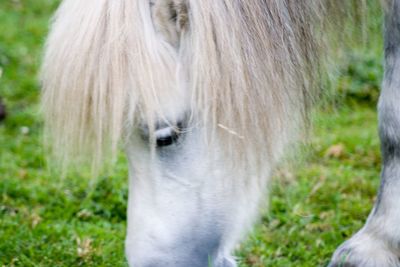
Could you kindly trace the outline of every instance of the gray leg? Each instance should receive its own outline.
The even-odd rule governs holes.
[[[383,162],[382,179],[377,202],[368,219],[364,227],[356,234],[338,248],[333,257],[330,267],[348,266],[361,267],[389,267],[400,266],[399,256],[400,258],[400,0],[391,0],[385,15],[385,74],[382,91],[378,107],[379,113],[379,125]]]

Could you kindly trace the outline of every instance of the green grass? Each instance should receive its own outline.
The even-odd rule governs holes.
[[[275,180],[271,191],[270,204],[270,209],[263,217],[261,223],[242,247],[239,253],[245,266],[326,266],[331,255],[337,246],[362,226],[373,204],[379,182],[380,157],[376,126],[376,114],[373,106],[367,106],[349,107],[345,106],[336,111],[325,112],[318,114],[315,133],[310,154],[305,163],[291,171],[280,172],[279,180]],[[328,154],[333,145],[339,145],[340,149],[337,157]]]
[[[42,121],[39,114],[39,88],[36,77],[50,14],[54,11],[58,1],[46,0],[12,0],[0,1],[0,95],[7,104],[9,116],[0,126],[0,266],[126,266],[123,249],[126,222],[127,182],[127,169],[123,158],[117,165],[113,173],[102,176],[95,181],[89,179],[87,174],[76,174],[60,180],[45,164],[45,153],[41,144]],[[363,50],[352,54],[342,76],[336,86],[339,96],[328,102],[314,116],[314,129],[306,159],[290,168],[284,167],[278,172],[271,188],[270,207],[264,214],[258,225],[236,254],[242,266],[325,266],[337,246],[362,226],[373,204],[379,182],[380,158],[375,107],[382,73],[379,39],[373,49]],[[337,155],[333,155],[332,149],[336,149]]]

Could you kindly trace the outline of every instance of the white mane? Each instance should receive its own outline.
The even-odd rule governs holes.
[[[239,1],[225,0],[212,0],[164,1],[187,6],[188,21],[178,33],[178,44],[164,38],[156,28],[149,0],[65,0],[55,16],[46,49],[42,72],[43,92],[43,102],[48,132],[60,160],[65,164],[88,155],[97,167],[109,152],[115,152],[118,143],[139,123],[146,122],[150,128],[167,113],[162,103],[183,87],[190,92],[191,101],[170,100],[188,108],[200,123],[210,129],[210,140],[217,139],[226,143],[227,150],[234,159],[248,159],[255,151],[260,164],[267,154],[271,161],[279,157],[284,146],[294,136],[306,113],[319,66],[320,41],[327,10],[326,1],[254,0]]]

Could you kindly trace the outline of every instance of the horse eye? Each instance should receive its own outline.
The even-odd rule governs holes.
[[[181,125],[179,124],[178,123],[177,127],[167,127],[162,129],[156,130],[155,134],[156,136],[156,141],[157,147],[164,147],[169,146],[177,142],[181,134]]]
[[[175,132],[168,136],[157,138],[156,143],[157,141],[157,147],[164,147],[169,146],[173,144],[178,140],[179,136],[179,134]]]

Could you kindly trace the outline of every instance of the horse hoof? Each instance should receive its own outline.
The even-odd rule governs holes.
[[[374,237],[366,233],[360,232],[344,243],[336,250],[328,267],[400,267],[400,263],[399,256],[394,251],[394,249],[390,248],[385,242]]]

